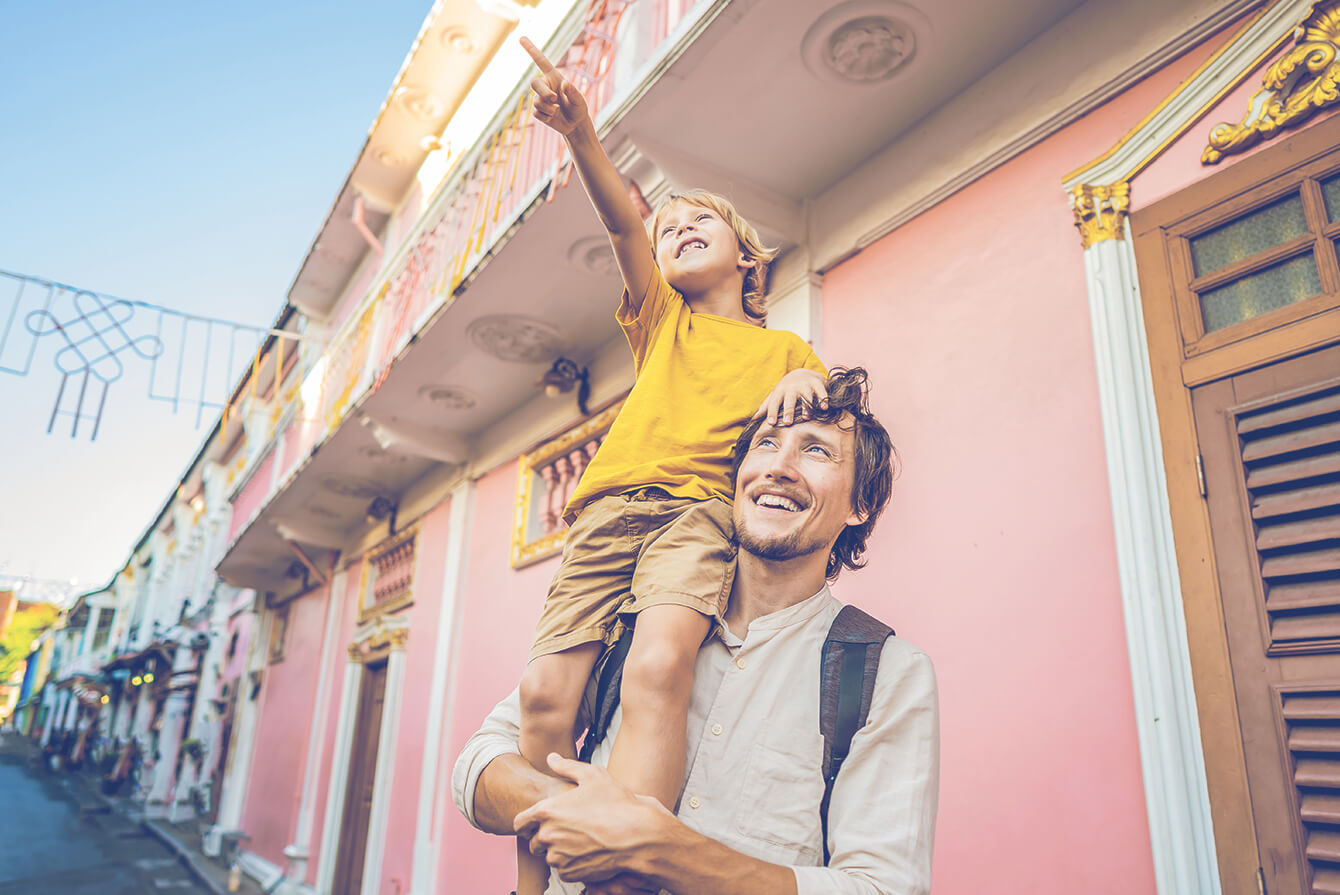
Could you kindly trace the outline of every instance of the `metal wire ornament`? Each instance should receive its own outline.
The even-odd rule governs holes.
[[[32,311],[25,321],[27,330],[37,338],[58,332],[66,343],[55,355],[54,362],[62,377],[47,429],[50,435],[59,414],[72,417],[71,437],[77,437],[80,423],[89,418],[93,426],[90,440],[96,439],[110,384],[120,379],[124,373],[124,366],[118,354],[129,349],[145,360],[153,360],[163,353],[163,342],[155,336],[132,337],[123,326],[134,316],[134,307],[125,300],[108,300],[96,293],[81,289],[73,295],[76,315],[63,323],[47,309]],[[78,392],[71,409],[63,409],[67,387],[72,377],[78,377]],[[85,400],[97,400],[96,412],[85,414]],[[95,394],[89,394],[90,378],[95,380]]]
[[[61,377],[46,431],[51,434],[59,417],[71,419],[70,437],[77,437],[88,424],[89,440],[95,440],[102,422],[110,386],[125,376],[127,359],[148,363],[148,399],[170,403],[175,414],[184,405],[195,407],[195,425],[199,428],[209,410],[224,410],[240,373],[249,368],[254,377],[263,343],[271,337],[279,340],[278,357],[294,357],[309,339],[301,334],[195,315],[143,302],[121,299],[35,277],[0,270],[0,283],[13,283],[12,301],[6,309],[0,308],[0,372],[26,376],[31,370],[40,340],[58,335],[61,342],[52,360]]]

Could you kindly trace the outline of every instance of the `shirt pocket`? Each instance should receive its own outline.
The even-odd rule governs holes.
[[[736,829],[743,837],[781,849],[796,864],[818,864],[821,845],[820,806],[824,790],[821,770],[823,742],[818,731],[779,742],[757,741],[751,749],[742,785],[740,806],[736,813]]]

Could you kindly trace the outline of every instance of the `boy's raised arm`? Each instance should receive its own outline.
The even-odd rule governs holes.
[[[534,61],[540,73],[529,82],[536,96],[533,112],[535,118],[564,137],[585,190],[609,236],[633,312],[637,312],[655,273],[654,252],[643,222],[629,195],[621,176],[601,146],[583,96],[553,65],[529,39],[522,37],[521,44]]]

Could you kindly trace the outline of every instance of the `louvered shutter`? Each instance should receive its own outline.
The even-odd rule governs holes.
[[[1193,402],[1205,467],[1208,503],[1254,814],[1269,891],[1340,895],[1340,377],[1340,349],[1330,348],[1194,389]]]

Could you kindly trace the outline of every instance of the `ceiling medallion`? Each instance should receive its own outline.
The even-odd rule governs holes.
[[[482,351],[503,361],[534,364],[549,362],[554,354],[560,353],[562,341],[559,331],[543,321],[518,315],[490,315],[478,319],[469,326],[468,333],[473,344]]]
[[[441,100],[423,88],[405,85],[397,88],[394,92],[394,100],[415,118],[427,122],[432,122],[441,118],[445,112]]]
[[[404,455],[386,450],[377,445],[365,445],[359,449],[359,454],[371,462],[386,465],[404,464],[409,459]]]
[[[358,479],[344,479],[328,478],[323,483],[324,487],[329,491],[339,496],[360,499],[372,499],[382,495],[383,489],[376,483],[371,481]]]
[[[418,395],[425,400],[447,410],[467,410],[476,406],[477,400],[475,396],[456,386],[430,384],[419,388]]]
[[[923,18],[913,8],[887,0],[853,0],[830,10],[821,16],[804,36],[801,49],[805,64],[812,73],[827,80],[860,85],[880,83],[891,78],[911,61],[918,47],[918,35],[928,31]],[[919,25],[915,29],[909,20]]]
[[[574,243],[569,250],[567,256],[569,263],[577,268],[602,277],[613,277],[618,275],[617,264],[608,238],[604,236],[594,236],[581,239]]]
[[[467,30],[460,26],[451,26],[446,28],[441,32],[439,37],[442,47],[451,52],[464,55],[475,52],[476,48],[475,42]]]
[[[372,150],[373,156],[378,162],[387,167],[403,167],[408,164],[409,160],[404,156],[389,148],[383,147]]]

